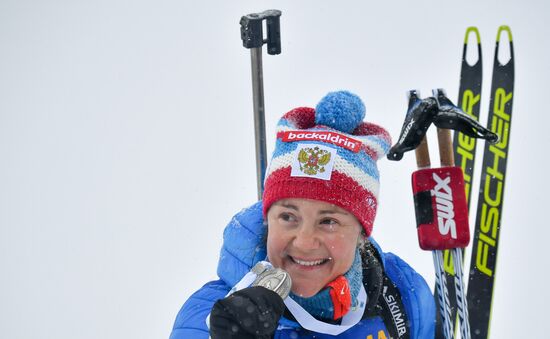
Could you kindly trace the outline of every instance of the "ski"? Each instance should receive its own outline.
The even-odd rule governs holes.
[[[458,101],[458,106],[466,113],[479,122],[482,81],[482,51],[479,30],[475,27],[468,27],[465,34],[465,38],[463,50]],[[466,196],[468,207],[470,207],[470,199],[472,188],[472,181],[475,163],[476,143],[477,139],[460,132],[454,133],[454,150],[455,164],[463,169],[464,176]],[[468,48],[469,48],[468,42],[471,34],[475,34],[477,42],[477,59],[475,63],[470,65],[467,59]]]
[[[477,121],[479,121],[482,80],[482,59],[481,42],[479,32],[476,27],[468,27],[465,34],[462,57],[458,102],[458,107]],[[463,169],[466,198],[468,207],[470,207],[470,199],[475,161],[476,143],[476,138],[471,137],[461,132],[455,131],[453,139],[455,164]],[[449,297],[451,304],[451,318],[456,325],[457,311],[456,292],[454,284],[455,274],[452,255],[450,250],[445,250],[443,254],[444,268],[445,273],[444,278],[447,282]],[[474,48],[469,42],[470,34],[474,34],[477,42],[477,57],[474,63],[470,64],[467,59],[469,48]],[[436,339],[445,339],[441,318],[438,313],[436,325]],[[436,297],[436,307],[439,307],[439,301]],[[455,329],[459,326],[454,326]]]
[[[491,315],[491,310],[496,268],[499,237],[501,228],[501,221],[511,125],[514,83],[514,54],[511,29],[507,26],[500,26],[497,34],[491,87],[489,113],[487,127],[499,136],[499,141],[494,144],[485,143],[480,181],[475,227],[473,235],[472,252],[467,298],[470,322],[472,330],[472,338],[487,338],[489,334]],[[499,61],[500,48],[509,47],[509,58],[504,64]],[[508,46],[500,44],[503,33],[507,34]]]

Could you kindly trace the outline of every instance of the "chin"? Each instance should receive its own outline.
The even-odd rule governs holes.
[[[318,293],[323,287],[315,287],[311,286],[311,283],[308,283],[305,287],[304,284],[293,284],[292,291],[295,295],[306,298],[311,297]]]

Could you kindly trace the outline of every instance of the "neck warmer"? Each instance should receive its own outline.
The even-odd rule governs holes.
[[[354,260],[350,268],[345,274],[338,277],[315,295],[307,298],[301,297],[291,292],[290,296],[309,313],[315,317],[325,319],[331,319],[336,320],[341,318],[348,312],[351,307],[357,306],[357,297],[363,280],[361,254],[357,248]]]

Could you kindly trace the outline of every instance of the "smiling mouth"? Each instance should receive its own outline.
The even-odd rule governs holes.
[[[291,256],[288,257],[292,260],[291,261],[299,265],[309,267],[319,266],[324,264],[331,260],[331,258],[322,259],[318,260],[309,261],[303,260],[298,259]]]

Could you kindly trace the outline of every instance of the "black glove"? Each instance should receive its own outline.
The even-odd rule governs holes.
[[[271,338],[277,327],[278,322],[284,311],[285,307],[283,300],[278,294],[262,286],[255,286],[246,288],[236,292],[225,298],[217,301],[214,305],[210,315],[210,335],[212,339],[246,339],[250,338],[263,339]]]

